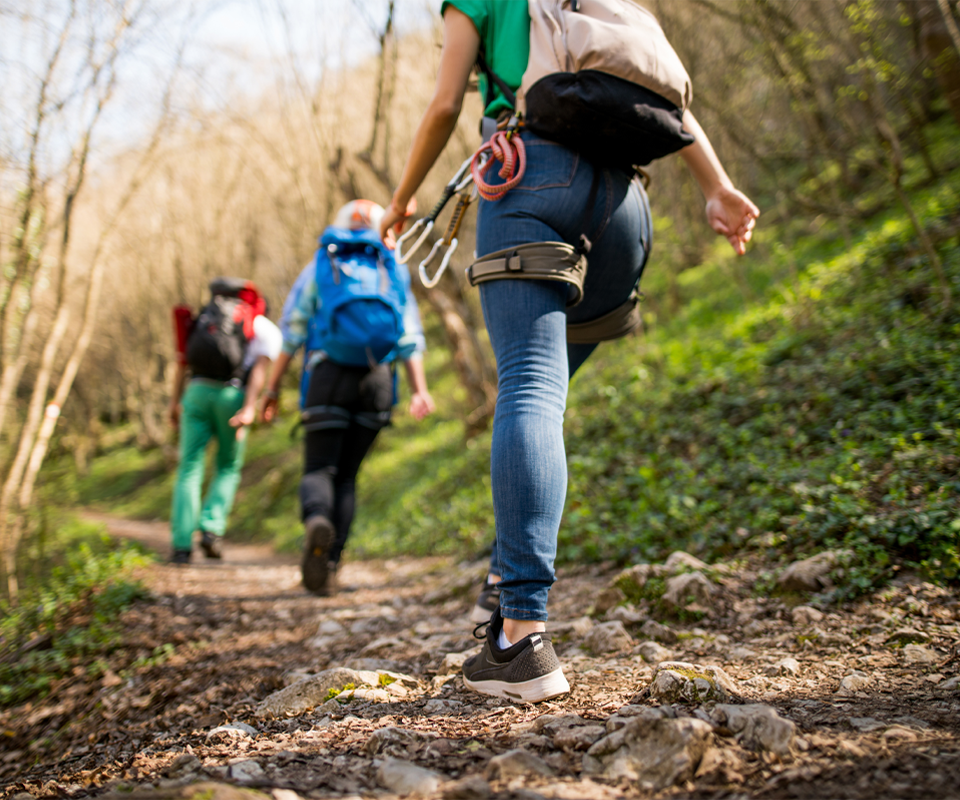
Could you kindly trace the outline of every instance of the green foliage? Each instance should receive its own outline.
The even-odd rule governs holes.
[[[823,244],[811,241],[794,256],[808,268],[744,312],[727,312],[721,303],[706,308],[719,272],[715,263],[687,272],[689,288],[705,300],[648,339],[637,354],[626,341],[601,354],[589,380],[579,377],[572,389],[567,433],[570,485],[568,511],[561,533],[560,559],[611,558],[623,562],[658,559],[677,548],[723,558],[773,532],[778,545],[764,554],[778,561],[832,547],[852,550],[838,597],[864,591],[902,567],[918,568],[940,581],[957,577],[960,464],[956,454],[960,399],[960,316],[938,306],[935,275],[914,240],[907,222],[892,215],[865,232],[853,249],[814,254]],[[944,188],[927,196],[928,217],[944,242],[955,240],[958,220],[941,216],[953,194]],[[960,261],[954,248],[944,258],[953,284],[960,285]]]
[[[960,576],[960,313],[943,305],[937,277],[906,216],[893,209],[875,217],[848,240],[829,220],[760,227],[747,257],[737,260],[719,240],[700,265],[683,271],[671,285],[658,270],[657,251],[643,281],[649,295],[677,290],[677,313],[647,312],[647,335],[602,345],[572,381],[566,421],[569,484],[557,563],[658,561],[678,548],[712,559],[750,556],[765,563],[758,591],[769,591],[782,564],[830,548],[850,553],[838,567],[836,600],[866,591],[904,569],[916,569],[939,581]],[[348,555],[443,554],[478,555],[494,531],[489,482],[489,433],[463,442],[456,381],[440,348],[428,352],[427,372],[441,412],[419,425],[400,411],[364,463],[358,486],[358,511]],[[284,547],[297,548],[302,536],[296,497],[302,449],[280,426],[254,431],[230,535],[270,538]],[[955,297],[960,296],[956,171],[942,182],[912,193],[912,202],[938,248]],[[167,509],[170,475],[139,484],[136,470],[124,480],[139,491],[106,496],[110,509]],[[91,477],[75,497],[95,498],[95,484],[124,476],[122,456],[112,455],[94,462]],[[955,136],[931,138],[933,152],[948,160],[959,155]],[[137,455],[142,471],[158,462]],[[289,389],[284,407],[296,405]]]
[[[116,622],[119,614],[136,600],[147,596],[142,586],[131,578],[132,568],[145,564],[145,557],[135,548],[127,546],[118,549],[100,533],[102,538],[99,548],[83,542],[70,553],[64,565],[51,568],[42,585],[34,589],[15,607],[0,607],[0,705],[14,704],[38,695],[45,696],[61,679],[82,666],[94,678],[106,669],[106,658],[122,643]],[[153,653],[153,659],[169,653]]]
[[[336,699],[343,693],[355,690],[356,686],[352,683],[347,683],[341,688],[331,687],[328,691],[327,696],[327,700]],[[350,699],[348,697],[345,701]]]

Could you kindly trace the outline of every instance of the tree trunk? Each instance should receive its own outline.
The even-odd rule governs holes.
[[[932,66],[942,91],[957,123],[960,127],[960,33],[955,38],[951,35],[957,28],[946,0],[918,0],[916,7],[921,29],[920,36],[923,53]]]

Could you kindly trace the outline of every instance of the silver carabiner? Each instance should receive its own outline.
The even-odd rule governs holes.
[[[443,244],[442,238],[436,242],[428,255],[419,265],[419,273],[422,284],[427,288],[432,288],[436,286],[447,268],[451,259],[457,248],[458,244],[458,239],[454,237],[451,241],[448,249],[444,255],[439,267],[433,278],[428,278],[426,270],[427,266],[433,261]]]
[[[421,218],[411,226],[409,230],[398,238],[395,249],[395,258],[398,264],[406,264],[412,256],[421,246],[433,229],[434,225],[434,221]],[[403,244],[415,235],[422,226],[424,228],[423,232],[416,241],[410,250],[405,254],[401,253]]]

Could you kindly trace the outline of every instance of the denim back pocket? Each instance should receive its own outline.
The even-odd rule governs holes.
[[[526,171],[523,178],[513,191],[534,191],[557,188],[569,188],[574,180],[579,164],[579,155],[561,145],[525,132],[522,136],[526,152]]]

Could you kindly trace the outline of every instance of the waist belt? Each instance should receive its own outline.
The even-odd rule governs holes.
[[[305,408],[301,413],[301,421],[305,431],[314,431],[334,429],[347,429],[353,421],[361,426],[374,430],[378,430],[390,424],[391,411],[351,412],[341,407],[326,405]]]
[[[491,253],[477,260],[465,271],[472,286],[486,281],[509,278],[562,281],[574,288],[567,302],[567,308],[577,305],[583,299],[583,284],[587,269],[587,258],[569,244],[556,242],[545,242],[520,245]]]

